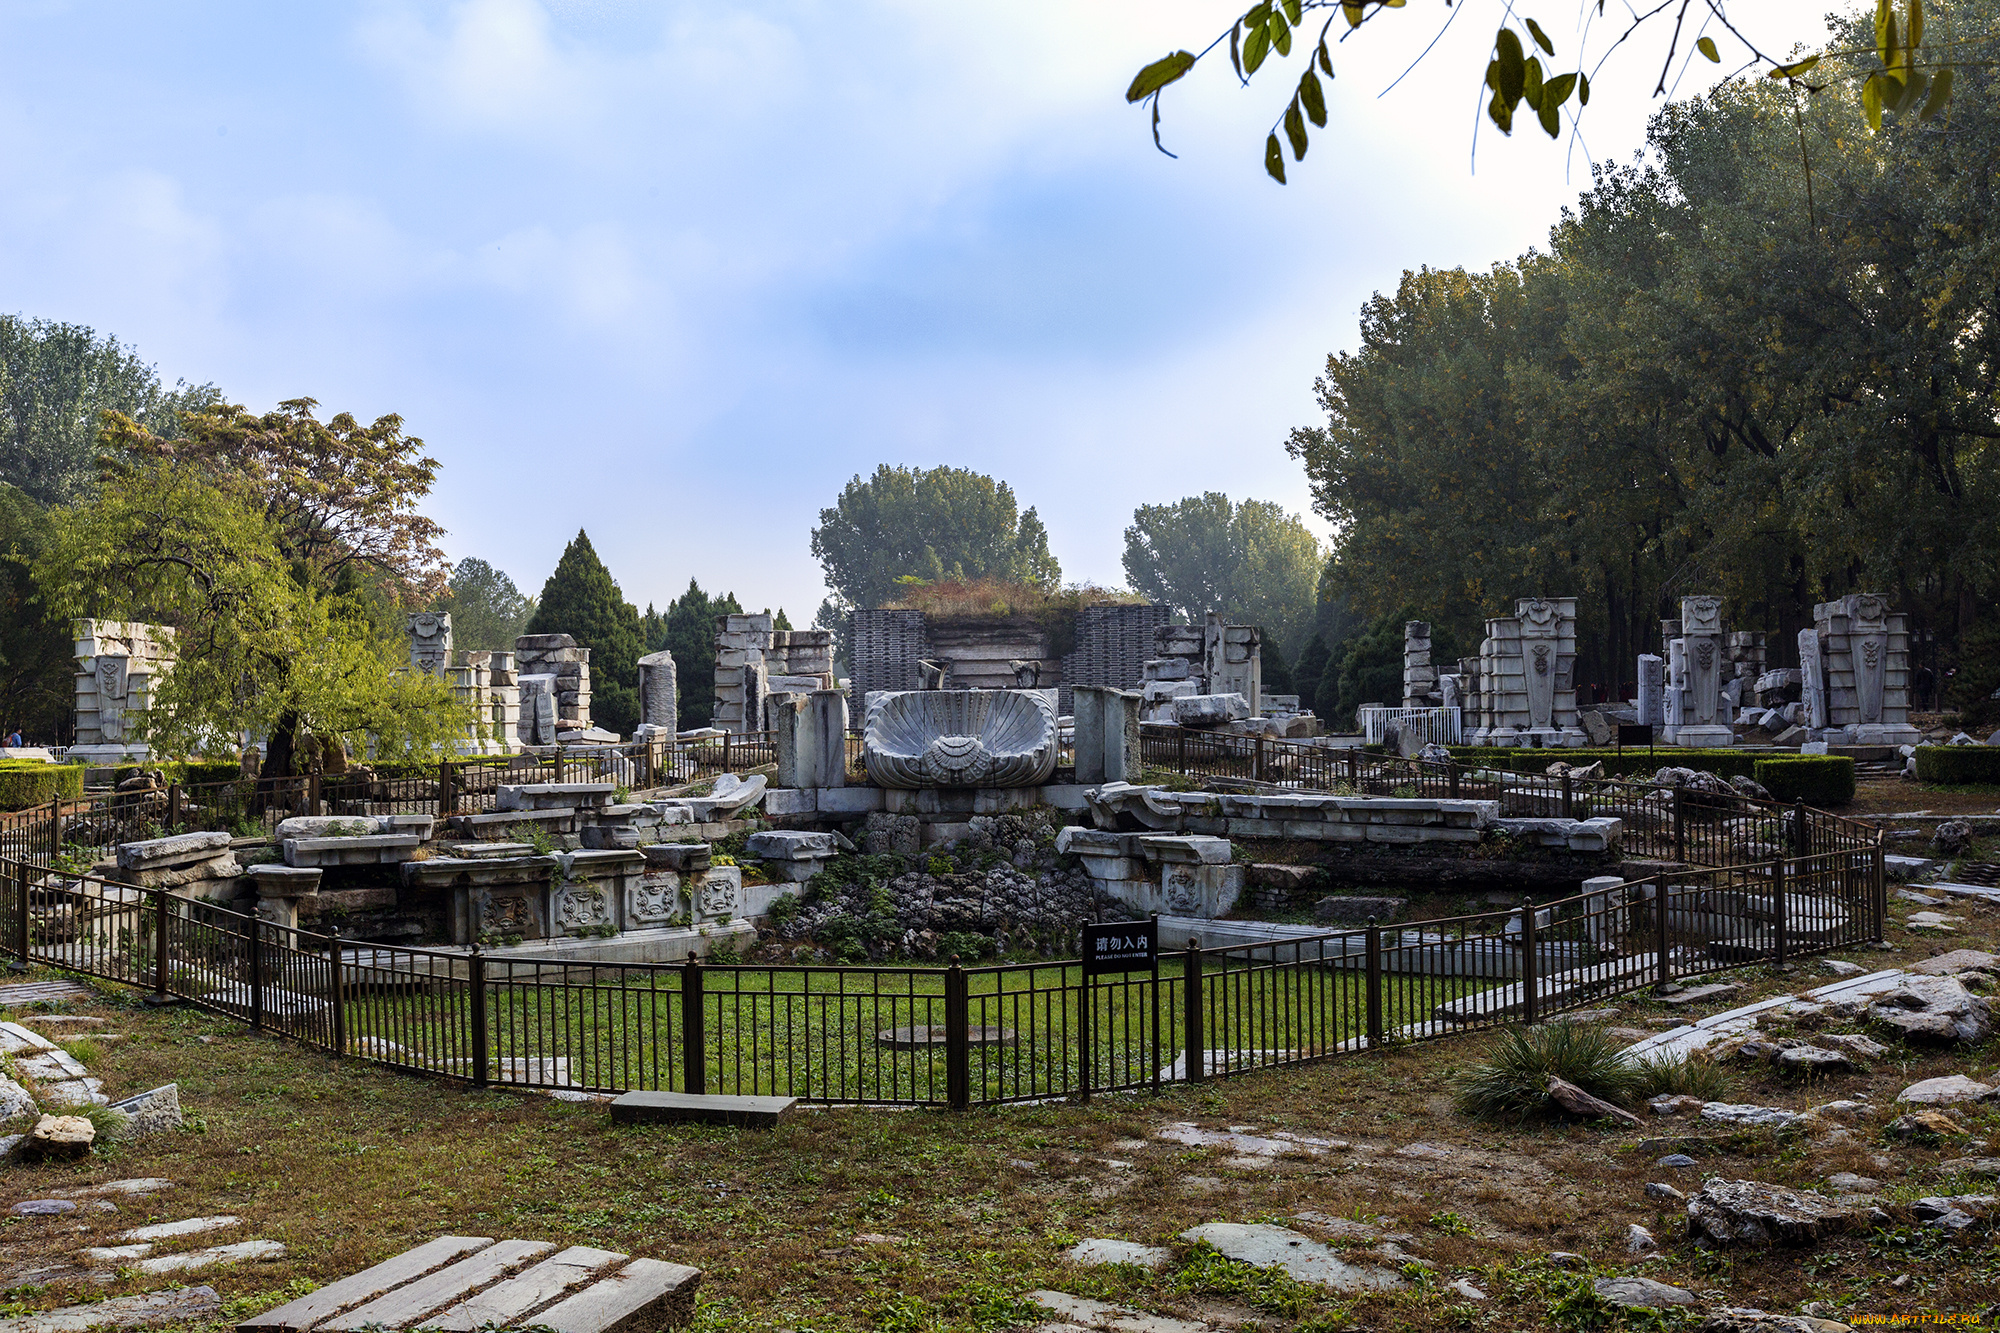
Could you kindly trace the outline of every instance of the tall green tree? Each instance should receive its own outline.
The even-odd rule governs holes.
[[[97,481],[101,418],[108,409],[130,417],[161,438],[177,438],[181,412],[203,410],[220,403],[221,393],[211,384],[163,389],[154,370],[114,337],[100,337],[88,327],[0,314],[0,480],[42,505],[63,505],[82,498]]]
[[[1303,643],[1313,616],[1322,556],[1318,541],[1301,520],[1273,502],[1250,500],[1234,505],[1224,493],[1211,492],[1167,505],[1140,506],[1125,533],[1124,567],[1132,589],[1197,624],[1210,611],[1223,613],[1236,623],[1260,624],[1273,630],[1282,643]]]
[[[11,486],[0,484],[0,735],[18,728],[34,743],[51,744],[68,740],[73,719],[74,664],[70,626],[55,615],[35,585],[31,569],[54,536],[54,517],[46,508]]]
[[[670,650],[675,658],[680,725],[684,730],[707,726],[713,717],[716,622],[719,616],[744,613],[733,592],[712,598],[691,578],[687,591],[671,602],[665,615],[656,614],[649,605],[647,617],[647,651]]]
[[[592,723],[623,735],[630,735],[639,724],[637,685],[638,660],[645,652],[638,609],[628,602],[593,547],[582,528],[566,548],[542,589],[524,634],[570,634],[579,646],[591,649]]]
[[[459,561],[450,574],[448,593],[434,608],[452,614],[454,648],[479,651],[510,651],[536,609],[536,599],[522,593],[508,574],[477,557],[468,557]]]
[[[1314,632],[1292,666],[1293,690],[1300,696],[1302,707],[1314,708],[1319,683],[1326,669],[1329,658],[1327,644],[1319,632]]]
[[[831,509],[823,509],[811,539],[813,553],[823,566],[827,584],[846,604],[865,609],[879,606],[894,596],[898,579],[914,577],[927,582],[987,578],[1053,589],[1060,583],[1060,566],[1049,550],[1047,533],[1033,507],[1021,513],[1009,485],[965,469],[941,466],[927,471],[883,465],[866,481],[855,475]]]

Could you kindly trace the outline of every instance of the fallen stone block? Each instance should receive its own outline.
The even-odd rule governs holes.
[[[1860,1215],[1854,1210],[1815,1193],[1798,1191],[1767,1183],[1743,1180],[1725,1181],[1708,1180],[1687,1204],[1688,1234],[1697,1240],[1720,1245],[1778,1246],[1806,1244],[1851,1227]]]
[[[1394,1270],[1351,1263],[1319,1242],[1289,1228],[1268,1224],[1248,1224],[1215,1222],[1194,1227],[1180,1234],[1189,1243],[1206,1243],[1226,1257],[1261,1268],[1279,1268],[1298,1281],[1314,1283],[1342,1291],[1392,1290],[1404,1287],[1407,1281]]]
[[[1962,1075],[1951,1075],[1923,1080],[1907,1087],[1898,1095],[1897,1102],[1923,1106],[1946,1106],[1993,1100],[2000,1092],[1995,1086],[1982,1083]]]
[[[88,1154],[95,1140],[95,1128],[87,1118],[79,1116],[62,1116],[42,1115],[19,1148],[20,1155],[27,1160],[72,1160]]]
[[[0,1333],[82,1333],[86,1330],[102,1328],[124,1329],[174,1323],[199,1323],[219,1313],[222,1301],[214,1289],[205,1285],[115,1298],[90,1304],[62,1308],[0,1321]]]
[[[184,1128],[185,1121],[179,1098],[177,1082],[160,1087],[111,1104],[110,1109],[124,1114],[128,1119],[118,1133],[120,1138],[132,1138]]]
[[[1625,1307],[1661,1309],[1692,1305],[1696,1297],[1689,1291],[1647,1278],[1629,1275],[1595,1280],[1593,1285],[1596,1293],[1603,1300]]]

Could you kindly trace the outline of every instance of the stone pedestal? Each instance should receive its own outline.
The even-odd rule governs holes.
[[[1664,726],[1665,684],[1664,661],[1659,655],[1643,654],[1637,658],[1637,720],[1639,724],[1651,726],[1658,730]]]
[[[1077,783],[1129,782],[1138,775],[1140,764],[1139,718],[1143,698],[1137,693],[1104,686],[1076,686],[1073,692],[1074,751]]]
[[[847,706],[845,693],[837,690],[816,690],[808,694],[792,693],[773,696],[767,711],[777,744],[777,786],[785,788],[838,788],[846,785]]]

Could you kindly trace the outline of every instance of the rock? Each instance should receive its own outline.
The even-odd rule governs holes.
[[[1962,1158],[1946,1160],[1939,1163],[1939,1170],[1974,1175],[2000,1176],[2000,1158],[1987,1157],[1985,1158]]]
[[[1839,1099],[1810,1108],[1805,1114],[1810,1119],[1859,1120],[1873,1113],[1873,1108],[1865,1102],[1843,1099]]]
[[[1912,912],[1906,921],[1906,927],[1912,930],[1941,933],[1955,933],[1960,923],[1959,919],[1928,911]]]
[[[1867,969],[1857,964],[1844,960],[1828,959],[1823,961],[1822,965],[1825,971],[1839,977],[1849,977],[1863,974]]]
[[[1848,1172],[1836,1172],[1826,1178],[1826,1184],[1837,1192],[1843,1194],[1871,1194],[1881,1188],[1881,1182],[1877,1179]]]
[[[1814,1043],[1824,1048],[1841,1051],[1857,1059],[1865,1060],[1881,1059],[1889,1054],[1889,1048],[1862,1034],[1823,1034],[1815,1034]]]
[[[1922,1220],[1935,1220],[1954,1212],[1960,1212],[1976,1220],[1991,1217],[2000,1206],[2000,1197],[1989,1194],[1941,1197],[1933,1196],[1919,1199],[1911,1205],[1912,1214]]]
[[[250,1261],[274,1260],[285,1256],[286,1246],[279,1242],[263,1239],[257,1239],[141,1260],[134,1266],[142,1273],[153,1275],[191,1271],[217,1265],[230,1265]]]
[[[1661,1002],[1678,1007],[1685,1007],[1704,1002],[1733,996],[1742,990],[1742,985],[1734,983],[1714,983],[1685,990],[1664,997]]]
[[[1698,1113],[1704,1104],[1701,1098],[1683,1094],[1664,1094],[1649,1100],[1648,1107],[1654,1115],[1663,1117],[1684,1115]]]
[[[1549,1254],[1548,1259],[1552,1266],[1569,1271],[1581,1270],[1588,1267],[1588,1260],[1582,1255],[1571,1252],[1556,1251]]]
[[[95,1128],[86,1117],[42,1115],[19,1149],[23,1157],[30,1160],[45,1159],[59,1160],[79,1158],[88,1154],[95,1139]]]
[[[1583,1089],[1560,1078],[1552,1076],[1547,1081],[1547,1093],[1559,1106],[1573,1114],[1593,1119],[1612,1118],[1636,1127],[1640,1124],[1639,1118],[1632,1113],[1594,1096]]]
[[[1652,1200],[1666,1202],[1685,1203],[1686,1195],[1675,1187],[1661,1182],[1648,1182],[1644,1188],[1645,1197]]]
[[[222,1300],[212,1287],[198,1286],[115,1298],[94,1303],[53,1309],[0,1322],[6,1333],[80,1333],[93,1328],[126,1329],[172,1323],[201,1323],[219,1313]]]
[[[1770,1184],[1746,1180],[1726,1181],[1717,1179],[1706,1182],[1687,1204],[1688,1232],[1693,1238],[1715,1244],[1764,1246],[1803,1244],[1848,1228],[1857,1218],[1852,1210],[1815,1193],[1797,1191]]]
[[[1939,824],[1933,834],[1931,847],[1941,855],[1949,857],[1956,857],[1969,850],[1973,837],[1972,825],[1962,820],[1947,820]]]
[[[1846,1052],[1807,1045],[1781,1050],[1776,1059],[1777,1066],[1784,1072],[1805,1075],[1851,1072],[1854,1068],[1853,1060]]]
[[[1803,1115],[1778,1108],[1744,1104],[1709,1102],[1702,1106],[1700,1114],[1703,1119],[1736,1126],[1788,1130],[1800,1127],[1806,1122]]]
[[[1069,1262],[1082,1265],[1131,1265],[1156,1270],[1165,1266],[1172,1258],[1171,1250],[1165,1248],[1106,1238],[1090,1238],[1082,1241],[1068,1251],[1065,1256]]]
[[[1350,1263],[1319,1242],[1288,1228],[1267,1224],[1217,1223],[1202,1224],[1180,1234],[1183,1241],[1207,1243],[1226,1257],[1262,1268],[1280,1268],[1299,1281],[1315,1283],[1343,1291],[1390,1290],[1406,1286],[1404,1278],[1393,1270]]]
[[[1657,1252],[1660,1248],[1658,1241],[1647,1228],[1634,1224],[1628,1224],[1626,1235],[1626,1247],[1629,1254],[1642,1255]]]
[[[1930,1141],[1941,1137],[1962,1135],[1966,1132],[1963,1126],[1946,1114],[1936,1111],[1919,1111],[1897,1117],[1884,1127],[1884,1133],[1890,1137],[1905,1141]]]
[[[1990,1003],[1973,994],[1952,977],[1908,976],[1892,991],[1878,997],[1867,1011],[1873,1020],[1897,1032],[1906,1041],[1930,1045],[1976,1044],[1985,1040],[1992,1032]]]
[[[13,1205],[8,1210],[10,1214],[18,1216],[54,1216],[76,1211],[77,1205],[73,1201],[60,1199],[36,1199],[19,1202]]]
[[[1907,1087],[1898,1095],[1897,1102],[1923,1106],[1949,1106],[1963,1103],[1992,1100],[2000,1090],[1962,1075],[1952,1075],[1923,1080]]]
[[[1896,900],[1914,903],[1928,907],[1934,907],[1944,905],[1947,899],[1906,888],[1898,888],[1892,895]]]
[[[1755,1309],[1725,1308],[1709,1314],[1695,1329],[1695,1333],[1856,1333],[1850,1325],[1839,1321],[1810,1315],[1781,1315]]]
[[[1656,1165],[1674,1168],[1692,1168],[1698,1166],[1697,1160],[1683,1153],[1676,1153],[1663,1156],[1655,1161]]]
[[[1769,801],[1771,797],[1768,790],[1747,776],[1737,775],[1729,780],[1732,788],[1739,794],[1760,801]]]
[[[184,1128],[185,1122],[178,1094],[178,1083],[172,1083],[111,1104],[109,1109],[123,1113],[128,1120],[119,1132],[119,1138],[132,1138]]]
[[[1906,971],[1922,975],[1948,976],[1967,971],[2000,971],[2000,956],[1974,949],[1959,949],[1910,965]]]
[[[35,1101],[25,1088],[10,1078],[0,1075],[0,1122],[36,1112],[37,1108]]]
[[[1450,1284],[1450,1289],[1456,1293],[1470,1300],[1482,1301],[1487,1298],[1485,1292],[1472,1284],[1469,1280],[1460,1278]]]
[[[1620,1306],[1659,1309],[1692,1305],[1696,1297],[1689,1291],[1647,1278],[1629,1275],[1596,1280],[1594,1290],[1601,1299]]]

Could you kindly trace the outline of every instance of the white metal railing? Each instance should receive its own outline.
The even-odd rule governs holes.
[[[1426,744],[1461,744],[1461,709],[1457,707],[1432,707],[1408,708],[1383,705],[1360,705],[1356,711],[1357,721],[1369,744],[1382,744],[1391,725],[1401,734],[1413,734]]]

